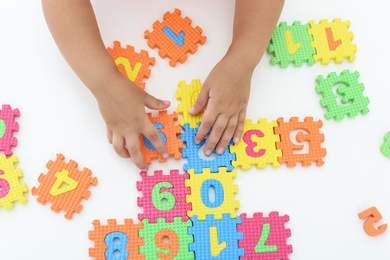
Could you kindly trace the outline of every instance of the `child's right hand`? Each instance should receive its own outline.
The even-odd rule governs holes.
[[[157,130],[147,117],[145,110],[145,106],[151,109],[161,110],[169,107],[170,102],[158,99],[150,95],[125,77],[120,75],[114,77],[109,86],[103,86],[95,95],[99,105],[100,111],[107,127],[107,135],[109,142],[113,145],[114,149],[118,155],[124,158],[131,158],[135,165],[142,170],[147,170],[148,166],[145,162],[140,149],[140,134],[143,134],[153,145],[163,158],[168,158],[166,147]]]

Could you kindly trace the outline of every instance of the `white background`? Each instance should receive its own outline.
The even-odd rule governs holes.
[[[379,150],[384,134],[390,129],[389,82],[388,78],[390,35],[387,30],[390,3],[384,0],[362,1],[345,1],[335,0],[321,1],[295,0],[286,2],[280,21],[289,22],[339,18],[351,20],[350,30],[355,33],[354,43],[358,46],[357,59],[352,63],[306,66],[295,68],[290,65],[287,69],[269,65],[270,55],[266,54],[254,73],[247,117],[256,120],[261,117],[269,119],[312,116],[325,122],[322,130],[326,139],[323,145],[328,150],[324,166],[304,168],[300,166],[290,169],[284,165],[275,169],[268,167],[263,170],[238,171],[236,182],[241,190],[236,197],[241,201],[240,213],[279,211],[290,216],[291,237],[288,241],[295,251],[289,257],[294,260],[390,259],[390,230],[377,237],[370,237],[363,232],[363,222],[357,216],[358,212],[375,205],[383,215],[382,223],[390,223],[390,160],[382,155]],[[15,203],[15,208],[9,211],[0,208],[0,259],[38,259],[42,260],[89,259],[88,250],[94,243],[88,240],[88,230],[93,230],[92,221],[99,218],[104,224],[106,219],[113,218],[121,222],[125,218],[136,218],[141,209],[135,204],[140,193],[136,189],[136,181],[140,180],[137,168],[129,161],[117,156],[106,139],[105,126],[93,97],[74,74],[63,59],[52,39],[45,23],[39,1],[3,1],[0,5],[0,103],[9,104],[20,109],[18,144],[13,150],[20,160],[18,165],[26,175],[22,180],[31,188],[38,185],[38,175],[46,171],[45,163],[61,152],[66,156],[66,160],[75,159],[81,167],[88,167],[99,180],[99,185],[91,188],[92,194],[88,201],[82,201],[84,208],[80,214],[74,214],[71,221],[64,218],[64,212],[57,214],[50,210],[50,204],[43,206],[28,192],[28,204]],[[136,50],[144,49],[157,59],[150,78],[146,82],[147,90],[153,95],[173,101],[169,112],[176,111],[175,91],[179,80],[205,79],[212,68],[225,52],[232,34],[234,0],[199,0],[195,1],[175,0],[111,1],[95,0],[94,4],[104,41],[109,47],[115,39],[134,46]],[[142,32],[152,28],[153,22],[162,18],[163,13],[180,7],[183,15],[192,18],[193,24],[202,27],[208,39],[195,55],[190,55],[186,63],[173,68],[148,47]],[[315,93],[315,78],[333,71],[340,72],[344,69],[358,70],[366,88],[364,92],[370,99],[368,115],[336,122],[324,118],[325,111],[319,104],[321,96]],[[151,170],[162,169],[166,172],[175,168],[182,169],[183,161],[172,160],[164,164],[153,162]]]

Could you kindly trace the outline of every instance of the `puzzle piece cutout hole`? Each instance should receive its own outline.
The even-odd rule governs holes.
[[[211,203],[214,204],[216,200],[216,193],[215,188],[214,186],[210,186],[208,192],[208,198]]]
[[[306,130],[302,129],[295,129],[290,132],[290,136],[289,137],[291,142],[297,147],[293,149],[293,154],[309,154],[310,141],[300,141],[299,140],[302,135],[306,135],[309,134]]]
[[[214,152],[212,152],[209,156],[205,155],[203,151],[204,151],[204,149],[208,135],[207,135],[205,139],[202,141],[200,146],[198,150],[198,154],[199,158],[201,158],[203,160],[210,161],[215,160],[218,156],[218,154]]]
[[[346,107],[352,105],[352,101],[351,100],[347,100],[347,102],[343,101],[345,90],[347,88],[351,86],[346,82],[338,82],[332,86],[332,92],[336,97],[336,101],[339,106],[344,106]]]

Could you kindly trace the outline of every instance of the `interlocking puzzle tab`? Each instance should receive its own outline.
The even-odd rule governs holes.
[[[389,131],[385,134],[384,138],[384,141],[380,148],[382,154],[387,157],[390,158],[390,131]]]
[[[235,168],[232,165],[232,161],[235,160],[235,155],[230,153],[228,146],[222,154],[217,154],[215,150],[212,153],[212,155],[216,155],[216,159],[211,156],[207,158],[203,158],[198,154],[203,152],[200,150],[205,143],[207,138],[197,145],[194,140],[199,128],[191,128],[189,124],[185,124],[183,127],[184,131],[185,132],[180,135],[185,145],[183,149],[183,158],[188,158],[188,163],[183,165],[184,170],[187,171],[193,168],[195,173],[201,173],[203,168],[209,168],[213,172],[218,172],[218,167],[226,167],[226,171],[231,171]]]
[[[239,247],[245,249],[245,255],[239,259],[281,259],[285,260],[289,259],[288,255],[292,253],[292,246],[287,244],[287,240],[291,235],[290,229],[285,229],[285,225],[289,220],[289,215],[279,216],[279,212],[271,212],[268,217],[264,217],[262,213],[254,213],[253,218],[248,218],[245,213],[241,214],[242,223],[238,225],[238,231],[243,233],[243,239],[239,241]]]
[[[168,114],[166,110],[162,110],[157,117],[153,117],[151,113],[148,113],[147,115],[149,119],[157,129],[166,146],[167,152],[169,156],[173,156],[176,160],[180,159],[182,155],[181,150],[183,147],[183,141],[177,137],[181,134],[181,126],[174,123],[177,121],[178,117],[177,113]],[[143,155],[144,159],[147,164],[151,164],[152,159],[158,158],[160,162],[165,162],[166,158],[162,158],[156,149],[153,145],[145,136],[141,135],[140,140],[141,147],[140,148]]]
[[[188,220],[184,222],[181,217],[175,217],[173,223],[166,222],[164,218],[158,218],[156,223],[149,223],[148,219],[143,219],[144,228],[139,230],[139,236],[144,239],[144,245],[140,247],[140,253],[145,255],[145,259],[175,259],[179,260],[184,259],[194,259],[194,253],[189,250],[189,246],[193,241],[192,235],[188,234],[188,228],[192,227],[192,222]]]
[[[199,26],[193,27],[191,25],[192,21],[189,17],[182,18],[180,9],[175,9],[173,13],[167,12],[163,15],[163,21],[156,21],[153,25],[153,31],[146,30],[144,34],[145,39],[148,39],[148,44],[150,48],[154,49],[155,47],[159,48],[159,55],[163,58],[168,57],[170,60],[169,64],[173,67],[179,62],[184,63],[187,59],[187,52],[194,54],[198,48],[198,44],[204,44],[206,40],[206,37],[202,35],[202,30]]]
[[[116,259],[142,260],[146,258],[139,253],[139,247],[144,245],[144,240],[138,236],[139,230],[143,228],[143,223],[134,224],[132,219],[125,219],[123,224],[118,224],[116,220],[112,219],[107,220],[107,225],[101,225],[99,220],[94,220],[93,222],[94,230],[88,232],[89,239],[94,241],[94,247],[89,249],[89,256],[93,257],[97,260]]]
[[[143,89],[145,88],[145,82],[142,80],[150,77],[151,71],[148,66],[155,64],[155,58],[150,58],[148,52],[144,50],[141,50],[140,53],[136,53],[133,46],[129,45],[126,45],[126,48],[122,48],[120,41],[114,41],[114,45],[112,49],[110,46],[107,50],[110,55],[113,59],[122,75],[126,77],[137,85]]]
[[[155,223],[158,218],[165,218],[167,222],[173,222],[175,217],[180,217],[184,221],[188,221],[187,211],[191,210],[191,205],[186,202],[186,195],[190,194],[190,189],[185,186],[185,180],[189,179],[189,173],[179,174],[179,170],[171,170],[168,175],[164,175],[163,171],[159,170],[154,172],[154,175],[150,175],[148,176],[146,172],[141,172],[142,181],[137,182],[137,189],[142,192],[143,197],[138,197],[137,203],[139,207],[143,207],[144,213],[138,215],[139,220],[148,219],[149,223]]]
[[[3,206],[6,210],[10,209],[14,207],[14,202],[18,201],[24,205],[27,201],[24,195],[28,190],[26,183],[20,183],[20,178],[23,178],[23,174],[20,168],[15,168],[15,166],[18,162],[18,158],[14,155],[10,156],[11,157],[6,157],[6,155],[1,155],[0,158],[0,207]]]
[[[197,259],[240,259],[244,254],[244,249],[238,247],[239,241],[243,239],[242,232],[237,232],[237,225],[243,223],[240,217],[233,218],[228,214],[223,214],[222,219],[214,219],[213,214],[206,215],[206,220],[199,220],[197,215],[190,218],[193,223],[193,227],[189,227],[188,232],[194,236],[194,243],[190,245],[190,250],[194,252]]]
[[[176,92],[176,98],[181,101],[177,108],[179,114],[182,114],[183,118],[179,120],[179,125],[183,126],[188,123],[191,128],[196,128],[202,120],[203,112],[199,113],[199,114],[194,116],[189,113],[190,110],[194,105],[202,88],[202,85],[199,79],[194,79],[189,85],[183,80],[178,83],[179,88]]]
[[[251,119],[245,119],[243,134],[240,141],[236,144],[230,145],[230,152],[235,154],[236,158],[232,163],[233,167],[241,166],[241,169],[245,170],[249,169],[251,165],[255,165],[259,169],[265,168],[267,164],[271,164],[274,168],[279,166],[278,157],[282,157],[282,151],[276,148],[276,142],[280,141],[279,135],[274,134],[274,128],[279,124],[274,120],[268,123],[266,118],[259,119],[257,124],[253,124]]]
[[[365,232],[370,236],[377,236],[384,233],[387,229],[387,224],[384,224],[377,226],[377,229],[374,224],[382,219],[382,215],[381,214],[377,209],[376,207],[371,207],[359,213],[358,216],[361,219],[366,219],[363,226]]]
[[[65,157],[61,154],[57,154],[57,157],[55,161],[50,160],[46,166],[49,171],[45,174],[40,174],[38,180],[40,183],[39,187],[32,187],[32,195],[38,195],[37,201],[43,205],[47,202],[51,203],[51,209],[57,213],[62,209],[66,212],[65,217],[68,219],[72,219],[73,212],[80,213],[83,207],[80,203],[82,198],[88,199],[91,193],[88,189],[90,185],[96,186],[98,182],[97,178],[91,176],[92,173],[89,169],[85,168],[81,171],[77,169],[78,165],[75,161],[71,160],[68,163],[64,162]]]
[[[321,20],[317,25],[313,20],[309,22],[311,28],[308,29],[308,34],[313,36],[313,40],[311,46],[316,49],[316,54],[313,55],[314,60],[316,61],[320,60],[322,64],[328,64],[332,59],[337,63],[342,63],[346,58],[350,62],[354,61],[356,57],[355,54],[357,50],[357,46],[351,43],[355,35],[349,30],[350,25],[350,21],[342,22],[340,18],[336,18],[330,23],[325,19]]]
[[[197,215],[198,219],[203,220],[205,219],[207,214],[213,214],[215,219],[221,219],[224,213],[228,213],[233,219],[237,216],[236,211],[240,206],[239,200],[235,200],[234,197],[238,192],[238,185],[233,184],[233,180],[237,175],[236,171],[226,171],[226,167],[220,167],[218,172],[212,173],[209,168],[204,168],[200,174],[195,173],[193,169],[189,169],[190,178],[185,181],[185,185],[190,188],[191,192],[187,197],[187,202],[192,203],[192,210],[188,211],[186,215],[191,216]],[[213,202],[210,198],[210,188],[214,190],[215,198]]]
[[[2,109],[0,111],[0,151],[4,151],[5,155],[9,156],[13,154],[12,149],[13,146],[14,148],[17,144],[17,140],[16,137],[13,137],[13,132],[15,132],[19,130],[19,124],[15,121],[15,117],[21,116],[20,115],[20,111],[16,108],[17,109],[12,109],[10,105],[6,104],[4,104],[3,106],[2,104]]]
[[[344,115],[348,115],[349,119],[355,117],[360,112],[363,116],[369,112],[368,106],[369,102],[369,98],[363,95],[364,85],[359,83],[358,79],[360,75],[358,71],[352,73],[348,70],[343,70],[339,76],[335,72],[329,73],[326,79],[321,75],[316,78],[317,85],[316,90],[317,93],[323,95],[320,103],[322,107],[326,107],[327,111],[325,114],[326,119],[334,118],[336,120],[340,120],[344,118]],[[334,92],[335,89],[336,95]]]
[[[313,36],[308,35],[307,30],[310,27],[309,24],[304,24],[302,25],[299,21],[295,21],[292,26],[288,26],[286,22],[281,22],[272,35],[271,42],[268,47],[268,53],[273,54],[274,58],[271,58],[271,65],[280,64],[281,67],[284,68],[288,66],[288,64],[293,63],[295,67],[300,67],[305,61],[310,66],[314,64],[313,56],[316,52],[314,48],[311,47],[310,43],[313,39]]]
[[[320,129],[322,126],[322,120],[315,122],[312,117],[308,117],[304,118],[304,122],[300,122],[297,117],[292,117],[289,122],[284,122],[284,118],[278,118],[278,127],[275,128],[275,133],[280,135],[280,142],[276,142],[277,149],[282,149],[282,157],[278,158],[279,163],[287,163],[287,167],[295,167],[297,162],[301,162],[304,167],[311,165],[311,162],[316,162],[316,166],[322,166],[324,163],[323,159],[326,155],[326,149],[321,147],[322,142],[324,142],[324,134],[320,133]],[[295,137],[296,140],[292,141],[290,137],[291,133],[295,130],[299,130]],[[305,148],[303,142],[308,142],[308,150],[306,153],[303,149]],[[296,144],[295,141],[296,141],[303,144]]]

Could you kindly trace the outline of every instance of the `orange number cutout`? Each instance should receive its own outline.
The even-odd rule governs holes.
[[[172,259],[178,254],[179,248],[179,239],[177,234],[172,230],[167,229],[163,229],[158,232],[155,236],[154,240],[157,247],[163,250],[165,250],[170,249],[168,253],[161,252],[157,252],[156,254],[159,259],[167,260]]]
[[[364,223],[363,227],[365,232],[370,236],[376,236],[381,234],[385,232],[387,228],[387,224],[383,224],[375,228],[374,223],[377,222],[382,219],[382,215],[380,213],[376,208],[377,207],[371,207],[359,213],[358,215],[360,219],[368,218]]]

